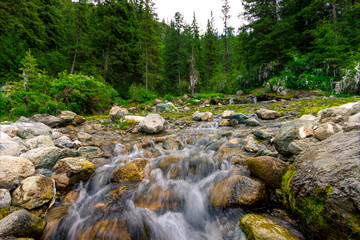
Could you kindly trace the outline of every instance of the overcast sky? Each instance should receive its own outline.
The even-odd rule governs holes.
[[[165,18],[165,22],[169,22],[174,16],[177,11],[184,15],[184,19],[187,23],[191,24],[193,17],[193,12],[195,12],[197,20],[200,26],[200,29],[204,32],[206,28],[207,22],[210,17],[211,10],[213,12],[215,20],[215,25],[219,32],[219,33],[223,33],[223,23],[221,17],[222,15],[221,8],[223,4],[223,0],[155,0],[156,8],[156,12],[158,13],[158,17],[161,22]],[[242,0],[228,0],[230,7],[230,13],[231,17],[229,21],[231,27],[234,27],[236,31],[243,24],[243,20],[239,19],[238,15],[243,12]]]

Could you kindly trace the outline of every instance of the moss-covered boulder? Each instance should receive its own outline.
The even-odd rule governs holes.
[[[128,181],[132,180],[139,181],[143,179],[145,172],[144,174],[145,167],[147,164],[149,160],[147,159],[138,159],[122,167],[115,169],[112,173],[111,177],[112,181],[117,182]]]
[[[299,240],[285,228],[279,225],[272,220],[259,215],[251,214],[246,214],[241,218],[240,223],[240,227],[246,236],[248,240]]]
[[[41,175],[39,176],[35,176],[29,177],[22,181],[19,187],[15,189],[12,193],[12,205],[16,206],[20,206],[30,210],[36,208],[40,207],[49,202],[53,199],[54,195],[53,181],[50,177],[46,177]]]
[[[217,208],[222,207],[222,208],[231,207],[248,207],[253,206],[260,203],[266,199],[267,195],[265,184],[259,181],[246,176],[236,175],[225,179],[215,185],[210,194],[210,202],[213,207]]]
[[[272,157],[268,156],[260,156],[262,157],[250,158],[245,161],[247,165],[249,170],[250,170],[251,174],[263,181],[271,187],[275,189],[280,188],[282,179],[282,174],[286,169],[288,167],[288,163],[285,162],[277,158]]]
[[[360,157],[359,146],[359,142],[360,130],[349,132],[340,132],[330,137],[323,141],[315,143],[300,154],[297,158],[295,162],[283,177],[281,192],[285,204],[300,218],[303,230],[307,232],[311,238],[326,239],[360,239],[360,174],[359,161]]]

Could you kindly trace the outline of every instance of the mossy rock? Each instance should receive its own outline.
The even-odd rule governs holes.
[[[259,215],[251,214],[246,214],[241,218],[240,223],[240,227],[246,236],[248,240],[299,240],[294,235],[290,233],[290,231],[274,222],[274,221]]]

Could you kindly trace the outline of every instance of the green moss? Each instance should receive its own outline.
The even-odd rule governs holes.
[[[110,116],[107,114],[102,114],[100,115],[87,116],[84,118],[88,121],[91,121],[103,119],[110,119]]]
[[[359,239],[360,233],[360,214],[357,214],[353,216],[348,218],[347,221],[350,226],[351,226],[353,234],[357,236]]]
[[[131,119],[128,119],[124,121],[114,125],[115,128],[123,130],[128,129],[138,124],[137,123],[137,122]]]
[[[1,208],[0,209],[0,220],[4,218],[10,214],[11,212],[9,208],[5,207]]]

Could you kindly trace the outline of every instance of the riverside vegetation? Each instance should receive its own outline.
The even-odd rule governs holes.
[[[360,184],[358,172],[360,121],[360,97],[340,98],[323,96],[320,92],[306,92],[294,91],[285,96],[268,94],[262,90],[257,90],[251,95],[213,95],[209,98],[173,98],[172,101],[155,99],[152,104],[133,104],[126,106],[113,106],[108,115],[96,115],[84,118],[70,111],[62,111],[60,115],[36,114],[30,118],[23,117],[14,122],[1,122],[0,158],[1,215],[0,232],[1,237],[25,237],[39,239],[239,239],[349,239],[358,239],[360,235],[359,211],[354,203],[358,202],[360,194],[357,190]]]

